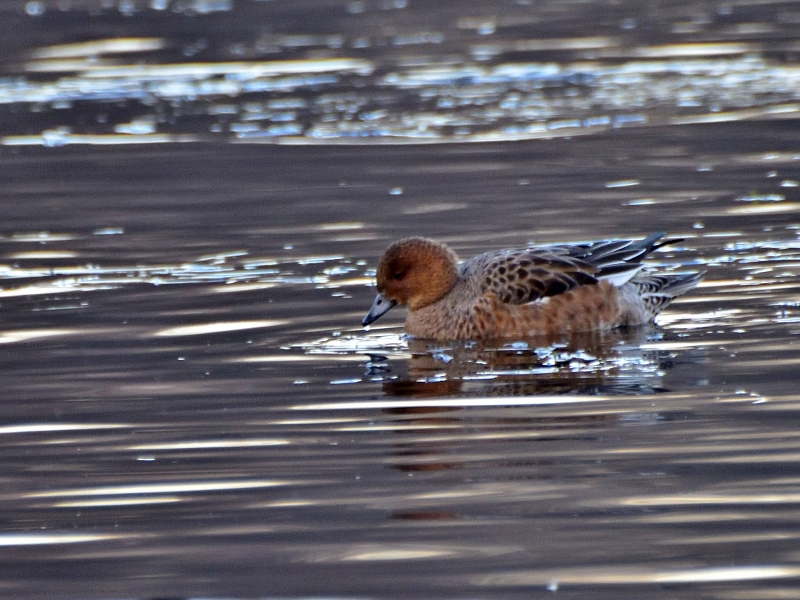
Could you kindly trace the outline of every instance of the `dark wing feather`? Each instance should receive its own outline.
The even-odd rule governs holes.
[[[480,296],[493,292],[501,302],[511,304],[522,304],[563,293],[582,285],[596,284],[600,279],[625,274],[632,276],[639,271],[641,260],[658,247],[681,240],[670,240],[658,243],[664,234],[659,232],[640,240],[615,240],[535,247],[517,250],[490,252],[466,262],[463,267],[463,275],[469,275],[477,279]]]
[[[658,232],[640,240],[608,240],[571,244],[561,244],[545,247],[552,252],[580,259],[601,268],[619,263],[638,264],[650,253],[663,246],[683,241],[677,238],[660,241],[666,233]]]

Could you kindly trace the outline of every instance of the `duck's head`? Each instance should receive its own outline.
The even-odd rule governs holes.
[[[404,239],[394,243],[383,254],[377,269],[377,284],[378,294],[369,312],[362,321],[363,326],[373,322],[395,305],[406,305],[412,311],[422,308],[442,298],[454,285],[458,276],[458,259],[454,252],[444,245],[429,239],[415,237]]]

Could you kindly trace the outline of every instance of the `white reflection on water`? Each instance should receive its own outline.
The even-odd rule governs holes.
[[[4,240],[16,242],[46,243],[51,242],[66,241],[78,239],[80,236],[76,234],[64,233],[55,233],[47,231],[39,231],[37,232],[25,232],[13,233],[9,236],[0,236],[0,240]]]
[[[87,134],[73,134],[69,128],[61,128],[53,130],[45,130],[39,135],[17,136],[7,136],[0,141],[3,145],[12,146],[62,146],[75,144],[80,145],[118,145],[151,144],[182,143],[201,141],[199,137],[192,135],[151,134],[121,135]]]
[[[599,396],[546,396],[519,397],[460,398],[454,399],[441,398],[433,399],[392,400],[325,403],[289,406],[290,410],[320,411],[325,410],[365,410],[411,408],[450,408],[473,407],[506,406],[530,406],[591,403],[604,401],[609,399]]]
[[[322,563],[406,561],[433,559],[465,559],[484,556],[488,557],[520,552],[524,549],[519,546],[483,545],[479,547],[422,543],[396,544],[391,545],[369,544],[348,544],[341,546],[332,546],[321,545],[316,551],[299,553],[299,558],[306,562]]]
[[[667,326],[671,329],[679,330],[707,329],[712,327],[731,323],[735,316],[739,315],[744,311],[737,309],[719,309],[707,312],[685,313],[672,311],[660,314],[657,318],[657,322],[663,326]],[[713,342],[698,340],[684,342],[667,341],[647,342],[641,345],[641,349],[651,349],[674,350],[713,344]],[[720,297],[710,296],[705,298],[692,298],[692,302],[718,302]]]
[[[182,498],[175,496],[166,496],[161,495],[154,497],[119,498],[98,500],[89,500],[58,502],[54,504],[55,507],[62,508],[81,508],[120,507],[150,505],[169,504],[181,502]]]
[[[203,335],[226,332],[272,327],[282,325],[290,322],[286,320],[261,320],[259,321],[219,322],[213,323],[173,327],[158,331],[152,335],[160,337],[169,337],[184,336]]]
[[[67,251],[31,251],[27,252],[20,252],[9,255],[9,258],[16,260],[22,260],[31,259],[35,260],[40,259],[54,259],[75,258],[79,255],[75,252]]]
[[[0,435],[7,434],[36,433],[43,433],[69,431],[78,431],[99,430],[129,428],[133,426],[125,424],[103,424],[81,423],[44,423],[42,424],[25,424],[4,426],[0,427]]]
[[[363,362],[365,357],[358,355],[342,355],[338,356],[322,355],[310,355],[286,354],[284,355],[269,355],[251,356],[233,359],[234,362],[255,363],[291,363],[314,362],[320,363],[330,361]]]
[[[417,545],[404,548],[397,548],[375,547],[372,549],[355,549],[352,554],[339,557],[333,560],[354,561],[377,561],[410,560],[453,557],[459,553],[453,549],[437,548],[433,548]]]
[[[155,285],[196,284],[219,284],[207,289],[213,293],[236,293],[282,286],[311,284],[321,289],[335,289],[368,286],[373,280],[365,276],[354,276],[354,272],[365,270],[342,255],[303,255],[274,258],[253,258],[246,251],[236,250],[199,257],[189,262],[170,264],[135,264],[109,267],[97,264],[64,264],[60,262],[51,266],[40,266],[41,262],[80,259],[81,252],[66,250],[39,250],[10,253],[7,258],[24,262],[0,265],[0,280],[35,280],[24,285],[0,289],[0,297],[18,297],[62,294],[71,290],[84,292],[111,289],[144,283]],[[14,234],[0,240],[10,242],[34,242],[42,244],[82,239],[80,235],[41,233],[31,234]],[[280,322],[266,320],[247,323],[207,324],[211,331],[216,326],[220,331],[273,326]],[[159,335],[192,335],[205,333],[199,329],[193,334],[189,328],[182,332],[178,333],[163,332]],[[123,234],[120,229],[107,230],[116,235]],[[93,235],[108,235],[108,231],[103,230]]]
[[[34,532],[36,533],[14,534],[0,534],[0,547],[63,544],[71,544],[120,539],[129,539],[137,536],[128,534],[124,535],[118,534],[74,534],[44,533]]]
[[[475,584],[483,586],[544,586],[600,584],[606,585],[621,584],[648,584],[753,581],[796,577],[800,575],[800,567],[792,565],[746,565],[714,568],[700,567],[692,569],[674,570],[657,570],[644,567],[624,567],[608,564],[590,568],[560,569],[549,571],[520,571],[474,578]]]
[[[67,336],[72,335],[79,335],[85,333],[84,331],[75,329],[50,329],[46,330],[32,330],[0,331],[0,344],[9,344],[23,342],[31,340],[53,337]],[[0,296],[4,295],[0,292]]]
[[[45,492],[33,492],[24,495],[29,498],[46,498],[96,496],[110,496],[185,493],[191,493],[213,491],[227,491],[253,489],[292,485],[289,481],[268,480],[228,481],[181,482],[154,484],[142,484],[57,490],[53,490]]]
[[[211,440],[148,444],[135,445],[127,447],[127,450],[148,450],[152,451],[161,450],[183,450],[206,449],[238,448],[264,447],[285,445],[291,443],[288,439],[236,439],[234,440]]]
[[[559,485],[495,482],[491,483],[473,483],[466,485],[449,485],[437,486],[436,491],[419,493],[409,491],[395,490],[390,496],[374,489],[351,495],[346,493],[336,498],[316,495],[312,498],[295,498],[289,503],[282,501],[272,501],[251,505],[255,508],[287,508],[298,502],[305,506],[316,506],[320,507],[341,505],[381,510],[398,510],[429,509],[433,505],[444,505],[454,508],[461,506],[469,506],[476,501],[501,503],[518,502],[532,502],[562,498],[567,494],[583,487],[577,484],[567,484]],[[463,457],[464,461],[487,457],[484,455],[476,456],[468,455]],[[458,461],[461,457],[448,457],[448,460]],[[402,458],[398,457],[396,462],[403,462]]]
[[[349,334],[323,338],[309,342],[295,344],[293,347],[302,349],[308,355],[321,355],[334,357],[338,355],[355,355],[362,361],[365,355],[377,355],[410,358],[406,336],[397,332],[397,326],[380,326],[380,325],[363,334]],[[386,329],[395,330],[388,333],[375,332]]]

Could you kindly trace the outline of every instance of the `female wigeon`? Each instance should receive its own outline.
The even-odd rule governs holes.
[[[661,231],[641,240],[611,240],[487,252],[459,264],[457,255],[445,245],[428,239],[415,237],[403,239],[389,246],[380,260],[377,271],[377,297],[361,324],[369,325],[396,305],[406,305],[409,310],[405,325],[406,332],[419,339],[458,340],[565,335],[647,323],[674,299],[696,286],[703,274],[653,274],[642,271],[641,260],[660,246],[681,240],[658,241],[665,235]]]

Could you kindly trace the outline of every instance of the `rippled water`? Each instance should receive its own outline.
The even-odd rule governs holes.
[[[1,87],[0,366],[3,376],[1,421],[0,594],[15,598],[281,597],[386,598],[677,597],[743,599],[796,597],[800,575],[798,370],[800,322],[800,169],[793,76],[794,5],[708,7],[693,2],[643,11],[630,4],[428,8],[402,2],[322,4],[199,2],[52,3],[37,1],[1,7],[7,57]],[[702,286],[670,306],[655,326],[570,339],[551,347],[520,339],[504,345],[434,344],[404,338],[400,308],[366,331],[358,324],[372,301],[374,266],[387,243],[410,234],[446,240],[463,258],[497,247],[647,234],[660,230],[685,239],[651,258],[659,267],[708,271]],[[98,35],[78,34],[88,16]],[[285,144],[238,144],[268,138]]]
[[[296,144],[471,142],[534,139],[590,134],[621,128],[761,119],[795,119],[800,109],[797,26],[800,14],[792,2],[750,6],[696,2],[643,5],[639,2],[457,2],[446,7],[403,0],[352,0],[339,3],[205,0],[33,0],[1,6],[5,76],[0,78],[1,145],[35,145],[169,143],[209,140]]]

